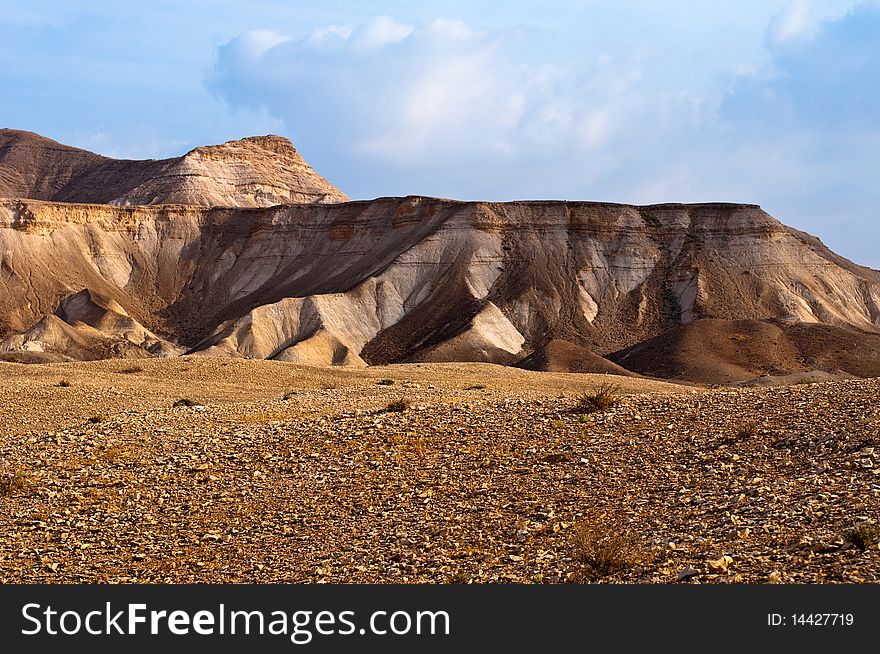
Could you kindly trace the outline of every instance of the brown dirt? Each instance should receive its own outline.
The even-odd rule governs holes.
[[[864,332],[849,327],[782,321],[726,320],[699,320],[665,332],[659,336],[612,354],[609,358],[630,370],[653,377],[676,380],[687,380],[705,384],[756,383],[783,376],[795,382],[802,375],[805,380],[815,377],[816,370],[826,378],[865,377],[880,377],[880,334]]]
[[[309,368],[274,362],[187,358],[134,362],[144,370],[127,369],[133,362],[113,361],[39,366],[0,365],[0,376],[9,401],[0,408],[0,475],[15,481],[0,499],[0,582],[562,582],[595,577],[582,564],[583,534],[631,534],[627,564],[595,580],[672,583],[689,567],[688,582],[880,582],[880,549],[870,541],[863,550],[849,542],[852,527],[880,522],[878,380],[822,383],[778,388],[706,390],[623,377],[538,373],[478,364],[419,364],[359,370]],[[574,411],[579,395],[612,378],[622,386],[617,405],[589,416]],[[387,414],[381,408],[404,396],[412,401],[408,411]],[[185,396],[205,403],[204,407],[170,408],[173,400]]]
[[[133,204],[188,204],[204,206],[269,206],[283,202],[344,201],[348,198],[309,167],[288,140],[279,136],[252,137],[220,145],[198,148],[180,157],[161,160],[117,160],[61,144],[34,133],[0,128],[0,197],[25,198],[71,202]]]
[[[537,350],[528,357],[516,365],[520,368],[539,371],[607,374],[627,376],[634,376],[635,374],[609,360],[594,353],[584,348],[563,340],[553,339],[545,346]]]

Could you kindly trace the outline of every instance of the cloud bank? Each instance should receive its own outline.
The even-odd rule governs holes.
[[[625,134],[641,103],[634,93],[641,73],[635,56],[619,63],[605,53],[575,64],[529,61],[517,52],[529,38],[529,33],[486,33],[458,20],[436,19],[421,25],[409,25],[385,16],[359,26],[335,25],[317,30],[302,39],[281,42],[281,34],[259,42],[279,41],[277,45],[258,51],[252,44],[256,37],[249,32],[222,46],[209,82],[233,107],[263,108],[284,121],[298,142],[347,176],[350,191],[356,195],[384,186],[386,192],[426,192],[464,196],[509,195],[513,187],[540,194],[564,166],[573,168],[565,177],[582,186],[605,176],[617,165],[615,159],[599,155]],[[549,186],[554,192],[566,185],[561,182]]]
[[[235,109],[266,112],[279,120],[316,166],[354,197],[410,193],[493,199],[528,197],[582,198],[638,202],[727,200],[760,202],[786,222],[837,237],[864,241],[860,259],[880,267],[880,240],[863,218],[865,199],[879,199],[871,173],[880,163],[880,8],[865,3],[845,14],[821,20],[803,0],[788,4],[766,27],[764,64],[718,76],[716,86],[681,83],[681,76],[669,76],[663,50],[648,45],[608,50],[585,46],[577,58],[541,47],[542,59],[534,59],[536,34],[526,29],[485,31],[461,21],[439,18],[415,25],[384,15],[360,24],[329,25],[299,37],[267,31],[245,33],[221,46],[207,83]]]

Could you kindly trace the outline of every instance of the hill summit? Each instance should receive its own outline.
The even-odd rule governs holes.
[[[181,204],[204,206],[264,207],[280,204],[345,202],[348,198],[310,167],[287,138],[274,135],[251,137],[212,146],[198,147],[182,156],[163,160],[117,160],[61,144],[33,133],[4,129],[0,133],[0,197],[21,197],[54,201],[120,205]]]
[[[725,203],[636,205],[556,201],[466,202],[415,196],[351,202],[310,168],[287,139],[275,136],[254,137],[196,149],[174,160],[129,162],[108,159],[25,133],[4,131],[0,140],[0,194],[13,196],[0,201],[0,351],[8,359],[26,361],[193,355],[281,360],[303,364],[360,366],[396,363],[483,362],[540,370],[651,376],[703,383],[774,383],[779,380],[880,376],[880,274],[836,255],[815,238],[786,226],[755,205]]]

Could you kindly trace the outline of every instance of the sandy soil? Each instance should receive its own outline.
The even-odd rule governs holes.
[[[880,580],[877,524],[880,520],[878,380],[840,381],[769,388],[710,389],[604,375],[538,373],[484,364],[417,364],[364,369],[312,368],[278,362],[186,358],[29,366],[0,363],[5,398],[0,413],[0,582],[509,582],[632,581],[645,583],[852,582]],[[579,398],[610,380],[619,385],[612,406],[589,414],[579,407]],[[406,411],[387,411],[389,404],[404,397]],[[203,406],[171,407],[185,397]]]

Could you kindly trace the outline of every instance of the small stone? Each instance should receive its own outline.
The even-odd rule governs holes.
[[[714,572],[719,573],[727,573],[730,565],[734,562],[731,556],[725,555],[716,560],[707,562],[708,568]]]
[[[691,578],[699,574],[699,571],[690,566],[687,566],[678,573],[676,577],[676,581],[683,581]]]

